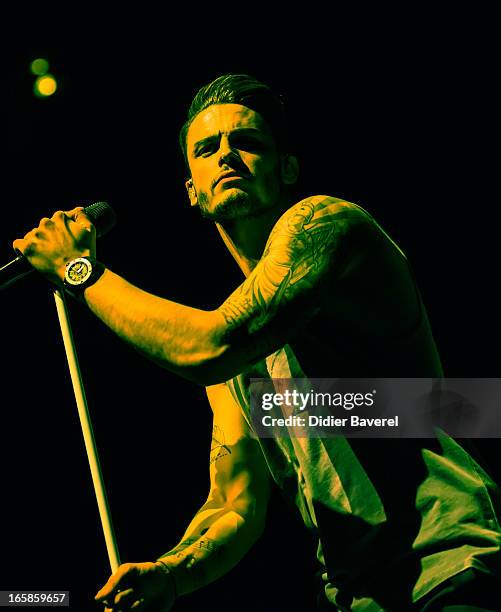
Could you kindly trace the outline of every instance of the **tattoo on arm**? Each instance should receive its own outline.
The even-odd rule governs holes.
[[[183,557],[190,553],[195,553],[198,551],[206,550],[211,552],[216,550],[222,546],[215,541],[208,538],[203,538],[201,535],[189,537],[180,542],[177,546],[167,552],[163,556],[172,556]],[[188,547],[192,550],[187,551]]]
[[[278,221],[269,237],[263,256],[257,266],[246,280],[223,304],[219,309],[227,324],[230,332],[238,328],[246,327],[249,334],[258,331],[268,323],[283,304],[319,286],[319,278],[330,266],[336,246],[338,234],[342,232],[346,226],[344,220],[353,215],[353,208],[347,204],[345,208],[332,198],[319,201],[313,198],[299,203],[293,207]]]
[[[195,537],[189,537],[185,539],[172,549],[167,552],[162,556],[172,556],[176,555],[195,543],[200,538],[197,536]]]
[[[215,425],[213,429],[213,433],[212,438],[210,456],[210,464],[227,455],[231,454],[231,448],[225,444],[225,436],[223,430],[219,426]]]

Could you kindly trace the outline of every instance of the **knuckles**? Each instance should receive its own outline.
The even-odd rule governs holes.
[[[39,227],[42,228],[49,228],[54,226],[54,224],[53,220],[46,217],[42,218],[39,224]]]
[[[39,222],[38,226],[26,233],[22,239],[18,238],[13,243],[14,248],[21,250],[20,247],[22,247],[24,253],[33,249],[37,240],[43,240],[48,238],[47,231],[52,230],[62,221],[66,221],[68,214],[60,209],[53,214],[51,218],[47,217],[43,217]],[[80,207],[70,212],[75,212],[76,214],[85,208]],[[18,242],[22,240],[24,243],[22,245]],[[89,225],[92,227],[89,221]]]

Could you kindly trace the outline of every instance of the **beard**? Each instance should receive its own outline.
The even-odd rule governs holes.
[[[246,193],[236,189],[226,191],[224,199],[211,207],[206,192],[200,192],[197,194],[198,198],[198,204],[202,217],[218,222],[245,217],[250,217],[258,213],[257,207],[254,205],[253,198]]]
[[[270,174],[264,182],[264,188],[260,191],[267,196],[262,198],[252,190],[248,191],[237,187],[226,189],[216,198],[209,198],[208,193],[202,190],[197,191],[198,206],[203,217],[217,222],[221,222],[243,218],[260,217],[264,211],[277,205],[286,195],[286,190],[284,185],[281,181],[277,181],[276,175]]]

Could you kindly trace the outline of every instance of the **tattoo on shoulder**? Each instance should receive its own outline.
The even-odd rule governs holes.
[[[212,438],[210,456],[210,464],[227,455],[231,454],[231,448],[225,444],[225,436],[223,430],[219,426],[215,425],[213,429],[213,433]]]
[[[268,239],[262,258],[251,274],[237,290],[229,297],[219,309],[231,331],[245,324],[250,333],[257,331],[271,319],[283,303],[313,289],[318,285],[319,277],[331,264],[336,247],[338,235],[344,232],[346,227],[346,220],[356,214],[356,206],[331,198],[315,197],[300,202],[287,211],[275,225]]]

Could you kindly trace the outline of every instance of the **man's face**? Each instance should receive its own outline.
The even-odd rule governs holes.
[[[217,221],[255,215],[278,204],[283,192],[283,182],[281,176],[281,160],[274,137],[260,114],[244,106],[237,104],[212,105],[198,114],[190,126],[187,136],[187,155],[192,179],[186,183],[192,204],[200,207],[202,215]]]

